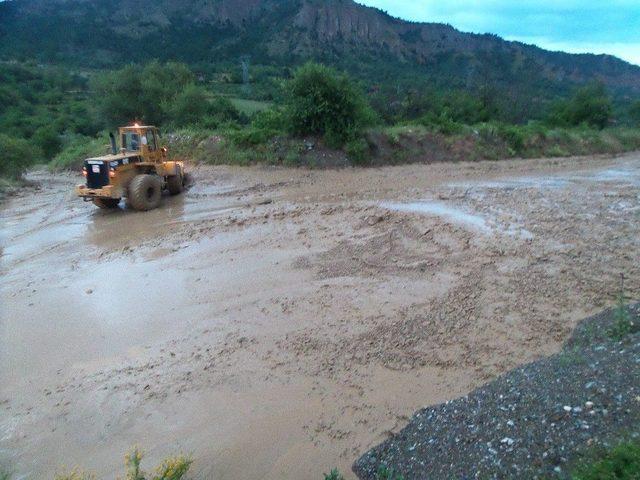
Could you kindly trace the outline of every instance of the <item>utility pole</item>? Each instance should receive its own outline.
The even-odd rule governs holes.
[[[250,66],[250,55],[245,55],[241,57],[242,77],[243,85],[242,90],[247,95],[251,93],[250,76],[249,68]]]

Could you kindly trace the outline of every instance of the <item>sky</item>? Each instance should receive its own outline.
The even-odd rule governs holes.
[[[617,56],[629,62],[640,65],[640,0],[356,0],[360,3],[385,10],[392,16],[414,21],[447,23],[465,32],[494,33],[508,40],[517,40],[551,50],[560,50],[572,53],[605,53]]]

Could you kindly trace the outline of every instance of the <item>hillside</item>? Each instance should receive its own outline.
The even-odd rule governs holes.
[[[184,61],[192,65],[210,64],[214,62],[238,62],[239,56],[250,55],[252,63],[291,66],[311,58],[335,65],[371,82],[429,82],[434,85],[452,88],[467,88],[488,84],[504,90],[524,92],[535,100],[565,93],[574,85],[597,79],[602,81],[619,97],[640,91],[640,68],[611,56],[577,55],[545,51],[535,47],[503,40],[496,36],[462,33],[447,25],[431,23],[413,23],[396,19],[379,10],[362,6],[350,0],[166,0],[12,0],[0,3],[0,59],[35,59],[39,61],[70,64],[87,67],[109,67],[152,59]]]

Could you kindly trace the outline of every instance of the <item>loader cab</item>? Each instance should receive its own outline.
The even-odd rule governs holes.
[[[120,128],[121,151],[128,153],[139,153],[145,162],[161,162],[164,158],[164,150],[160,148],[158,131],[156,127],[134,125],[134,126]]]

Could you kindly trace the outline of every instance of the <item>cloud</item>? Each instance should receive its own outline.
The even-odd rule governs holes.
[[[494,33],[509,39],[533,43],[545,48],[575,52],[609,53],[640,64],[638,45],[640,38],[640,1],[636,0],[554,0],[523,0],[519,1],[497,0],[360,0],[361,3],[387,10],[391,15],[414,21],[448,23],[463,31],[479,33]]]

